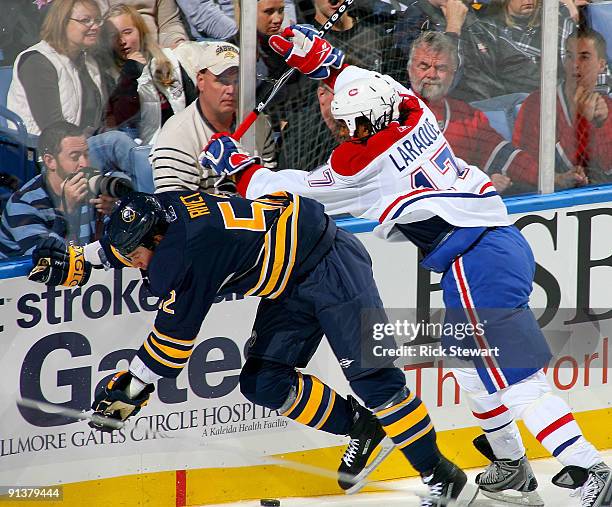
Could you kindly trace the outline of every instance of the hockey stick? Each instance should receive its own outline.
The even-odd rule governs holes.
[[[44,410],[79,420],[91,421],[98,425],[113,429],[113,430],[134,427],[132,423],[111,418],[97,414],[84,412],[58,405],[26,398],[17,400],[17,406],[43,411]],[[351,481],[355,478],[347,474],[312,465],[301,463],[278,456],[259,456],[259,464],[273,465],[335,480]],[[180,436],[161,431],[151,430],[156,437],[171,439],[185,440],[192,443],[196,440],[209,450],[237,454],[241,455],[247,461],[257,452],[241,446],[235,446],[227,441],[224,445],[204,444],[201,439],[190,436]],[[454,500],[435,499],[414,488],[402,488],[384,481],[365,481],[361,483],[361,487],[368,486],[391,492],[404,492],[416,495],[422,499],[428,499],[434,502],[433,505],[455,505]]]
[[[295,71],[293,67],[284,72],[274,85],[266,98],[262,101],[249,113],[231,136],[234,139],[239,140],[257,119],[261,113],[276,95],[278,92],[291,77]],[[319,37],[324,37],[338,20],[345,13],[348,8],[356,0],[344,0],[336,12],[332,14],[318,32]]]
[[[97,413],[92,414],[61,406],[41,401],[34,400],[26,398],[23,398],[17,401],[17,405],[22,407],[34,409],[42,411],[44,409],[51,412],[76,419],[77,420],[85,420],[90,421],[97,425],[113,429],[122,429],[126,424],[122,421],[104,416]]]

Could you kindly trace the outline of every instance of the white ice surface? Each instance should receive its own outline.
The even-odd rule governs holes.
[[[307,506],[326,507],[412,507],[419,506],[419,498],[411,492],[417,489],[422,492],[426,491],[419,479],[413,479],[394,481],[387,481],[381,484],[388,486],[390,491],[382,493],[362,493],[350,496],[345,495],[312,497],[313,498],[281,498],[281,507],[303,507]],[[547,507],[579,507],[579,497],[570,497],[570,490],[557,487],[551,484],[551,479],[562,467],[559,462],[551,458],[530,461],[539,483],[538,491]],[[470,506],[477,507],[508,507],[512,505],[489,499],[480,494]],[[214,504],[214,507],[260,507],[259,499],[228,504]],[[612,449],[602,453],[604,459],[608,464],[612,464]],[[476,474],[483,469],[471,469],[467,471],[470,482],[473,482]],[[213,507],[211,504],[205,507]]]

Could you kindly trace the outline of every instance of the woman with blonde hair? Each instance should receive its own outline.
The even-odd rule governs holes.
[[[111,60],[109,67],[116,84],[110,95],[107,110],[107,127],[123,129],[134,137],[138,137],[145,143],[152,143],[157,132],[169,117],[182,110],[197,97],[197,92],[193,83],[179,62],[172,50],[160,48],[149,31],[142,16],[132,6],[118,3],[107,12],[103,29],[105,42],[110,46],[108,54]]]
[[[12,79],[7,102],[8,108],[20,115],[30,134],[38,135],[46,127],[57,121],[64,120],[94,131],[101,125],[105,100],[105,89],[99,66],[92,54],[98,39],[99,29],[102,24],[99,7],[95,0],[54,0],[50,7],[41,29],[41,41],[20,53],[15,60]]]

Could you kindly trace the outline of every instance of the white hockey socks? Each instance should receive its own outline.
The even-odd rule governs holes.
[[[522,418],[528,429],[545,448],[564,465],[573,465],[588,468],[602,461],[601,457],[597,451],[583,436],[579,426],[575,420],[567,403],[561,398],[553,394],[543,372],[540,371],[527,379],[505,389],[501,394],[502,400],[506,406],[510,408],[517,419]]]
[[[522,458],[525,454],[525,449],[516,423],[513,421],[507,425],[500,429],[485,432],[488,441],[494,453],[496,458],[501,459],[516,460]]]
[[[489,394],[486,390],[475,369],[471,368],[453,368],[453,373],[462,389],[467,395],[468,404],[474,416],[483,430],[496,458],[514,460],[522,458],[525,454],[525,449],[511,410],[502,403],[500,393]]]
[[[525,424],[529,430],[544,447],[565,466],[572,465],[588,468],[602,461],[600,456],[593,446],[585,439],[566,402],[559,397],[549,393],[531,404],[524,412],[522,416]]]

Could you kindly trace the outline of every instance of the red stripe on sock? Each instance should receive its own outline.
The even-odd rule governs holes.
[[[475,417],[479,419],[487,419],[492,418],[501,414],[509,410],[508,409],[505,405],[504,405],[502,405],[492,410],[482,413],[480,413],[472,412]]]
[[[564,416],[560,418],[546,427],[542,430],[536,435],[536,439],[540,442],[545,438],[558,429],[564,425],[574,420],[573,414],[569,413]]]
[[[175,473],[176,480],[175,484],[176,494],[176,507],[186,507],[186,470],[176,470],[176,475]]]

